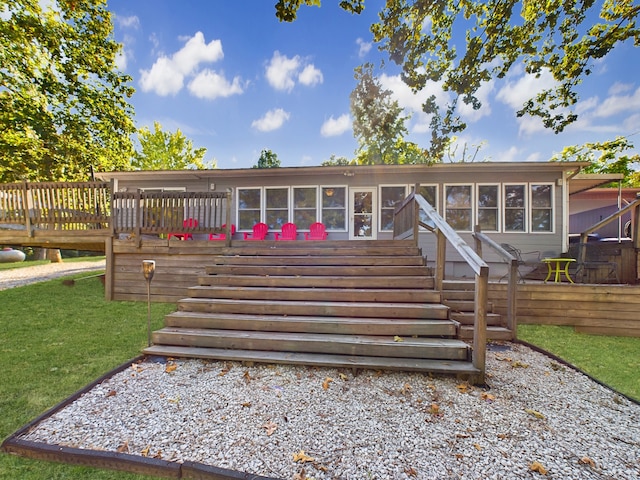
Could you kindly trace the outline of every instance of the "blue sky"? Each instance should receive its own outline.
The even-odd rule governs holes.
[[[158,120],[166,131],[180,130],[198,147],[207,147],[206,161],[216,160],[219,168],[248,168],[256,163],[263,148],[274,151],[284,166],[316,166],[333,155],[353,158],[357,145],[351,126],[349,95],[355,86],[354,69],[366,62],[374,63],[380,83],[390,91],[411,116],[408,139],[425,148],[429,146],[428,118],[421,112],[421,104],[429,94],[444,95],[435,83],[416,96],[400,81],[398,68],[373,44],[369,26],[377,20],[377,13],[385,2],[368,0],[364,14],[352,15],[339,9],[336,2],[325,0],[321,8],[302,8],[295,23],[281,23],[275,18],[274,0],[190,0],[183,2],[160,0],[108,0],[108,6],[113,14],[115,39],[124,45],[118,66],[132,77],[136,92],[132,98],[137,127],[151,126]],[[594,73],[580,86],[579,121],[558,135],[544,129],[538,119],[517,119],[515,113],[530,93],[550,84],[550,78],[534,79],[516,68],[506,79],[489,83],[481,90],[482,110],[462,112],[469,128],[459,136],[460,145],[483,145],[476,159],[496,161],[545,161],[568,145],[609,140],[621,135],[640,145],[640,56],[630,41],[593,66]],[[379,69],[380,61],[385,59],[385,68]]]

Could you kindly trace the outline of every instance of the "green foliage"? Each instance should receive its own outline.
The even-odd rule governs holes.
[[[192,141],[187,139],[179,129],[174,133],[162,131],[162,125],[158,122],[154,122],[154,129],[153,133],[146,126],[138,130],[138,138],[140,145],[140,151],[136,151],[131,162],[134,168],[140,170],[172,170],[195,169],[206,169],[203,160],[207,148],[193,149]]]
[[[280,161],[275,153],[268,149],[263,149],[257,163],[251,168],[279,168],[281,165]]]
[[[640,187],[640,155],[636,154],[631,156],[623,155],[622,152],[633,149],[633,144],[625,137],[618,136],[615,140],[602,142],[586,143],[582,145],[577,145],[565,147],[562,152],[551,159],[554,161],[588,161],[592,164],[583,170],[583,173],[598,173],[602,174],[611,173],[620,173],[624,176],[622,184],[627,187]],[[617,181],[616,184],[611,186],[617,186]]]
[[[359,147],[356,153],[356,163],[361,165],[382,164],[425,163],[429,160],[427,156],[415,143],[407,142],[403,139],[408,133],[405,123],[410,117],[401,116],[403,110],[399,105],[397,101],[392,99],[392,91],[384,90],[373,73],[373,64],[367,63],[355,69],[356,86],[350,95],[350,101],[354,135],[358,139]]]
[[[91,166],[102,171],[127,169],[132,152],[131,134],[135,130],[132,118],[133,111],[127,100],[133,93],[129,77],[116,71],[115,58],[121,47],[113,39],[111,17],[104,0],[59,0],[55,2],[39,2],[27,0],[4,0],[1,7],[0,36],[0,181],[88,180]]]
[[[554,354],[622,393],[640,401],[640,342],[638,338],[588,335],[575,332],[573,327],[544,325],[518,325],[518,337],[547,351]]]
[[[323,161],[320,166],[352,166],[357,164],[355,160],[350,160],[345,157],[337,157],[332,154],[329,160]]]
[[[435,82],[451,95],[443,106],[432,95],[423,106],[423,110],[432,116],[432,141],[430,152],[434,158],[441,158],[447,147],[449,137],[467,128],[456,111],[460,100],[476,109],[482,107],[477,92],[482,85],[495,78],[503,78],[514,68],[523,68],[526,73],[538,77],[549,72],[556,84],[527,100],[516,115],[538,116],[544,125],[558,133],[578,118],[571,109],[578,100],[576,88],[591,72],[591,65],[605,56],[620,43],[633,40],[636,46],[640,45],[640,31],[636,24],[640,6],[632,0],[606,0],[602,2],[570,0],[565,1],[471,0],[456,1],[388,0],[380,15],[380,21],[372,26],[375,41],[380,43],[380,48],[388,53],[391,60],[403,68],[403,81],[416,92],[424,89],[428,82]],[[281,20],[292,21],[304,1],[279,2],[282,8],[275,13]],[[341,1],[341,8],[358,13],[364,6],[364,0]],[[463,32],[466,44],[460,45],[458,40]]]
[[[62,284],[62,279],[0,291],[0,323],[4,331],[0,339],[0,362],[4,365],[0,385],[0,439],[4,439],[48,409],[119,365],[139,355],[147,342],[147,306],[145,302],[109,302],[104,299],[104,288],[93,272],[73,276],[76,284],[68,286]],[[143,480],[151,477],[98,469],[37,461],[0,453],[0,480],[13,480],[88,479],[95,480]],[[159,304],[151,304],[152,329],[161,328],[165,314],[175,310],[175,304]]]

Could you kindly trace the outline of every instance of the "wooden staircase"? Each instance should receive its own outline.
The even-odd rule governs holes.
[[[232,254],[213,256],[204,276],[199,277],[199,284],[189,289],[189,297],[179,301],[177,311],[166,316],[164,328],[153,333],[153,345],[143,351],[150,355],[205,358],[224,360],[431,372],[472,376],[479,372],[472,366],[470,345],[457,338],[459,325],[450,315],[450,308],[442,304],[441,293],[434,290],[434,281],[418,248],[406,241],[338,241],[266,242],[239,242]]]

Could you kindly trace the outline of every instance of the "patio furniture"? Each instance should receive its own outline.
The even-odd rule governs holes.
[[[275,241],[289,241],[296,240],[297,236],[297,226],[293,223],[288,222],[282,225],[281,233],[275,233]]]
[[[546,277],[544,281],[546,283],[550,279],[552,275],[555,275],[554,280],[555,283],[559,283],[562,279],[562,274],[564,274],[567,279],[570,283],[574,283],[569,274],[568,270],[570,263],[577,261],[572,258],[545,258],[541,260],[546,264],[548,268],[548,272]]]
[[[251,241],[260,241],[265,240],[266,235],[268,231],[268,225],[264,223],[260,222],[253,225],[252,233],[244,232],[244,240]]]
[[[534,267],[533,269],[541,264],[540,256],[541,252],[539,251],[521,252],[521,250],[508,243],[501,243],[500,246],[508,253],[516,259],[518,266],[518,271],[519,281],[522,281],[524,284],[524,277],[520,269],[521,266],[528,267]],[[533,255],[533,254],[537,255],[535,260],[525,260],[522,255]],[[505,277],[505,274],[501,279]]]
[[[174,238],[174,237],[180,240],[192,240],[193,238],[192,234],[187,232],[173,232],[168,234],[168,239]],[[198,226],[198,220],[193,218],[189,218],[183,221],[183,228],[185,229],[194,228]]]
[[[222,241],[226,240],[226,233],[220,233],[218,234],[214,233],[210,233],[209,236],[209,240],[212,241]],[[230,234],[232,238],[236,231],[236,227],[233,223],[231,226],[231,230]],[[226,224],[224,224],[220,227],[224,230],[226,230]]]
[[[310,225],[310,231],[304,233],[305,240],[326,240],[327,236],[326,230],[324,224],[319,222],[315,222]]]

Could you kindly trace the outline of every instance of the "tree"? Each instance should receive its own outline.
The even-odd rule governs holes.
[[[583,170],[583,173],[622,173],[624,177],[622,183],[625,187],[640,187],[640,155],[636,154],[631,156],[623,155],[622,152],[633,149],[633,145],[626,137],[618,137],[612,141],[589,143],[565,147],[561,153],[553,157],[553,161],[588,161],[592,164]]]
[[[404,137],[409,133],[405,123],[410,117],[401,115],[403,110],[399,105],[397,100],[393,100],[391,91],[383,89],[378,80],[373,73],[373,64],[367,63],[355,69],[355,77],[357,84],[350,96],[351,115],[354,119],[353,124],[354,136],[358,139],[357,164],[386,164],[409,163],[424,163],[427,158],[417,145],[405,142]]]
[[[263,149],[256,165],[252,166],[252,168],[279,168],[281,165],[280,161],[275,153],[267,149]]]
[[[133,111],[127,100],[135,90],[129,85],[131,78],[116,71],[115,57],[121,47],[113,40],[111,19],[105,0],[58,0],[54,2],[41,2],[26,0],[3,0],[0,30],[0,181],[87,180],[92,166],[100,170],[127,169],[133,150],[130,135],[136,130],[132,119]]]
[[[192,141],[187,139],[179,129],[174,133],[162,131],[162,125],[158,122],[154,122],[154,129],[153,133],[146,126],[138,130],[138,138],[140,145],[140,151],[136,151],[132,160],[132,166],[139,170],[171,170],[194,169],[206,169],[203,159],[207,149],[203,147],[194,150]]]
[[[352,166],[357,164],[355,160],[350,160],[343,156],[337,158],[333,153],[328,161],[327,159],[321,163],[321,166]]]
[[[439,105],[432,95],[423,106],[423,110],[432,116],[432,142],[430,153],[441,159],[450,136],[467,128],[458,114],[457,105],[460,100],[476,109],[482,107],[476,93],[483,84],[494,78],[504,78],[512,68],[523,66],[527,73],[538,77],[546,73],[552,74],[556,85],[528,99],[517,113],[518,117],[528,115],[539,117],[545,126],[558,133],[578,118],[571,108],[578,100],[576,88],[591,72],[591,65],[621,43],[633,38],[636,46],[640,44],[640,31],[636,26],[640,5],[631,0],[607,0],[602,2],[570,0],[562,1],[472,0],[456,1],[388,0],[380,16],[380,21],[372,26],[375,42],[381,42],[381,49],[388,52],[390,59],[403,68],[403,81],[415,91],[423,90],[429,81],[438,83],[453,96],[445,105]],[[303,5],[318,5],[318,0],[280,0],[276,5],[276,16],[282,21],[293,21],[297,10]],[[364,8],[364,0],[342,0],[340,7],[357,14]],[[461,46],[457,36],[464,32],[465,43]]]

